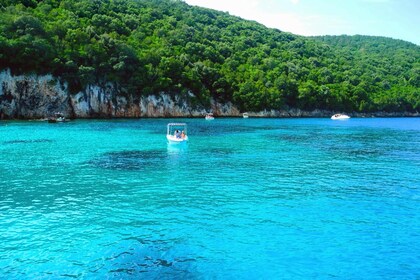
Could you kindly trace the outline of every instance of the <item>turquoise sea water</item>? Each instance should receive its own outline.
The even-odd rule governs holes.
[[[333,121],[329,119],[251,119],[217,119],[211,122],[200,119],[81,120],[60,124],[33,122],[0,121],[0,279],[323,279],[420,279],[420,118],[382,119],[351,119],[347,121]],[[190,142],[185,148],[167,146],[165,135],[167,122],[184,121],[188,123]]]

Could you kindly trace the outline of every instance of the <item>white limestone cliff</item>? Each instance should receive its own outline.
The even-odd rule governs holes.
[[[82,91],[75,94],[69,93],[67,84],[62,82],[57,78],[50,75],[12,75],[9,70],[0,71],[0,119],[38,119],[50,117],[59,112],[68,118],[128,118],[151,117],[203,117],[206,113],[211,112],[216,116],[225,117],[242,117],[241,111],[229,102],[222,104],[213,100],[207,105],[200,104],[194,93],[172,95],[162,92],[147,96],[135,96],[122,92],[111,83],[100,85],[89,85]],[[250,117],[329,117],[336,112],[318,110],[306,111],[292,108],[288,110],[266,110],[258,112],[248,112]],[[400,112],[393,113],[379,112],[369,114],[353,112],[349,114],[355,117],[391,117],[412,116],[419,117],[420,113]]]

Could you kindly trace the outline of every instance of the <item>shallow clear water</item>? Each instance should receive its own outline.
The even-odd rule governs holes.
[[[227,279],[310,279],[314,278],[375,279],[419,279],[420,272],[420,118],[384,119],[351,119],[347,121],[333,121],[329,119],[251,119],[201,119],[156,119],[101,121],[76,121],[60,124],[50,124],[43,122],[0,122],[0,279]],[[173,121],[187,121],[190,141],[186,147],[168,147],[165,136],[167,123]]]

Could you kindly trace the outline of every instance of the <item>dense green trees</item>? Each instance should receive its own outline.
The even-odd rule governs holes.
[[[380,37],[348,36],[300,37],[209,9],[191,7],[179,0],[27,0],[23,1],[3,0],[0,5],[0,69],[10,68],[15,74],[30,73],[52,73],[68,82],[73,92],[83,89],[86,85],[108,82],[116,83],[123,94],[144,95],[165,91],[175,94],[195,93],[204,105],[212,97],[220,101],[232,101],[244,110],[276,109],[294,107],[308,110],[323,109],[366,112],[379,110],[392,111],[414,111],[420,109],[420,47],[407,42]]]

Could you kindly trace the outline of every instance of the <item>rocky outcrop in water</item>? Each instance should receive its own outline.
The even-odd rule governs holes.
[[[215,116],[237,117],[241,116],[240,110],[230,103],[223,104],[211,101],[209,105],[197,105],[197,98],[191,93],[183,95],[173,95],[165,93],[139,97],[122,93],[116,86],[110,83],[102,85],[89,85],[85,90],[75,94],[70,94],[67,85],[51,75],[12,75],[9,70],[0,72],[0,119],[37,119],[50,117],[59,112],[68,118],[127,118],[150,117],[202,117],[208,112],[213,112]],[[309,112],[296,109],[288,110],[267,110],[259,112],[250,112],[248,116],[255,117],[328,117],[337,112],[316,110]],[[374,115],[384,117],[389,116],[393,117],[404,116],[420,116],[420,113],[390,113],[380,112],[373,114],[353,113],[349,115],[357,117],[369,117]]]

